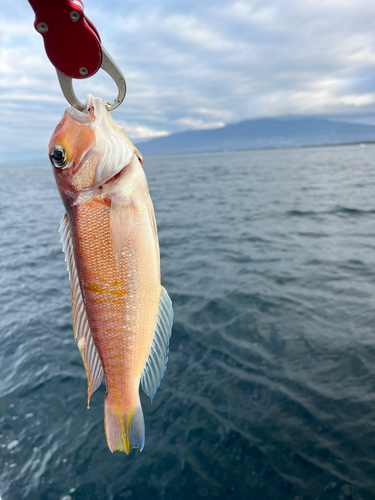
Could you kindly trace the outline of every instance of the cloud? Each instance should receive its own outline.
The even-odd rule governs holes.
[[[220,128],[224,126],[225,126],[225,122],[219,121],[221,122],[209,122],[205,121],[202,119],[197,119],[191,118],[185,117],[187,118],[181,118],[177,120],[175,120],[175,122],[183,126],[188,130],[189,129],[209,129]]]
[[[168,131],[161,130],[161,131],[154,130],[148,127],[142,126],[135,126],[127,125],[121,122],[118,122],[119,125],[123,126],[126,131],[129,138],[133,140],[142,139],[148,139],[167,136],[170,135]]]
[[[0,42],[3,46],[4,43],[9,43],[16,39],[18,40],[24,38],[31,36],[34,32],[33,24],[26,20],[13,19],[1,17],[0,20],[1,29],[0,32]]]
[[[241,1],[238,1],[233,4],[226,5],[222,10],[223,15],[241,23],[262,25],[263,27],[270,26],[274,27],[277,19],[277,10],[276,5],[269,5],[265,7],[260,7],[259,5]]]
[[[189,129],[218,127],[226,123],[264,116],[300,114],[342,114],[357,121],[375,112],[374,92],[375,82],[375,34],[373,27],[375,4],[369,0],[328,0],[318,3],[312,0],[270,0],[266,3],[253,0],[190,0],[161,0],[156,3],[149,0],[111,0],[94,2],[86,0],[85,12],[98,29],[103,43],[124,72],[129,90],[122,106],[112,114],[114,119],[122,123],[133,140],[160,136]],[[33,12],[24,0],[13,0],[12,5],[5,4],[2,10],[2,22],[0,58],[1,148],[3,159],[22,150],[42,150],[66,105],[53,68],[45,55],[42,38],[33,28],[34,18]],[[91,79],[73,82],[78,98],[84,100],[87,92],[112,100],[116,94],[116,86],[104,72],[100,71]]]

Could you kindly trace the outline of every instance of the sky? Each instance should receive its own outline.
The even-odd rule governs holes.
[[[353,122],[375,124],[375,2],[371,0],[274,0],[266,1],[244,0],[85,0],[85,14],[97,28],[103,44],[122,70],[127,82],[127,95],[124,102],[112,115],[116,122],[122,125],[134,142],[187,130],[221,127],[228,123],[262,117],[314,115]],[[61,92],[54,69],[45,53],[42,37],[33,29],[34,14],[27,0],[0,1],[0,103],[0,162],[45,158],[50,137],[67,104]],[[111,102],[118,92],[110,77],[100,70],[93,78],[73,82],[76,93],[83,102],[88,92]]]

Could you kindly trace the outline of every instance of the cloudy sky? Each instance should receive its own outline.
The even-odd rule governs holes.
[[[85,0],[85,13],[98,29],[103,43],[124,73],[128,88],[127,96],[121,107],[112,114],[115,120],[123,125],[134,142],[185,130],[219,127],[227,123],[260,117],[290,115],[321,115],[375,125],[375,2],[371,0],[274,0],[266,1],[244,0]],[[34,14],[27,0],[1,0],[0,51],[0,91],[1,107],[0,162],[43,158],[51,133],[61,117],[66,104],[59,87],[54,69],[45,55],[42,38],[33,28]],[[92,78],[75,84],[76,93],[82,101],[88,92],[112,102],[116,92],[115,86],[102,70]]]

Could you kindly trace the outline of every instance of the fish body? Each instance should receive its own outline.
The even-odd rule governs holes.
[[[160,281],[160,256],[154,211],[142,165],[142,157],[126,136],[125,132],[113,122],[101,99],[88,96],[85,110],[81,112],[69,107],[50,140],[49,150],[57,185],[66,211],[60,230],[71,282],[74,332],[85,366],[88,379],[88,400],[99,385],[104,374],[107,389],[104,408],[106,437],[110,451],[120,450],[129,453],[130,448],[138,447],[142,450],[144,443],[144,421],[139,395],[139,382],[152,400],[166,366],[173,313],[170,300]]]

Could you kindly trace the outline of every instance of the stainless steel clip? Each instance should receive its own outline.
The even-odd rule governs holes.
[[[120,69],[110,55],[103,46],[101,46],[102,52],[102,62],[100,67],[113,79],[117,86],[118,92],[117,98],[111,103],[105,102],[105,106],[109,112],[117,108],[124,100],[126,93],[126,81]],[[68,102],[75,108],[81,111],[86,107],[77,97],[74,92],[72,79],[61,72],[56,68],[58,79],[63,93]]]

